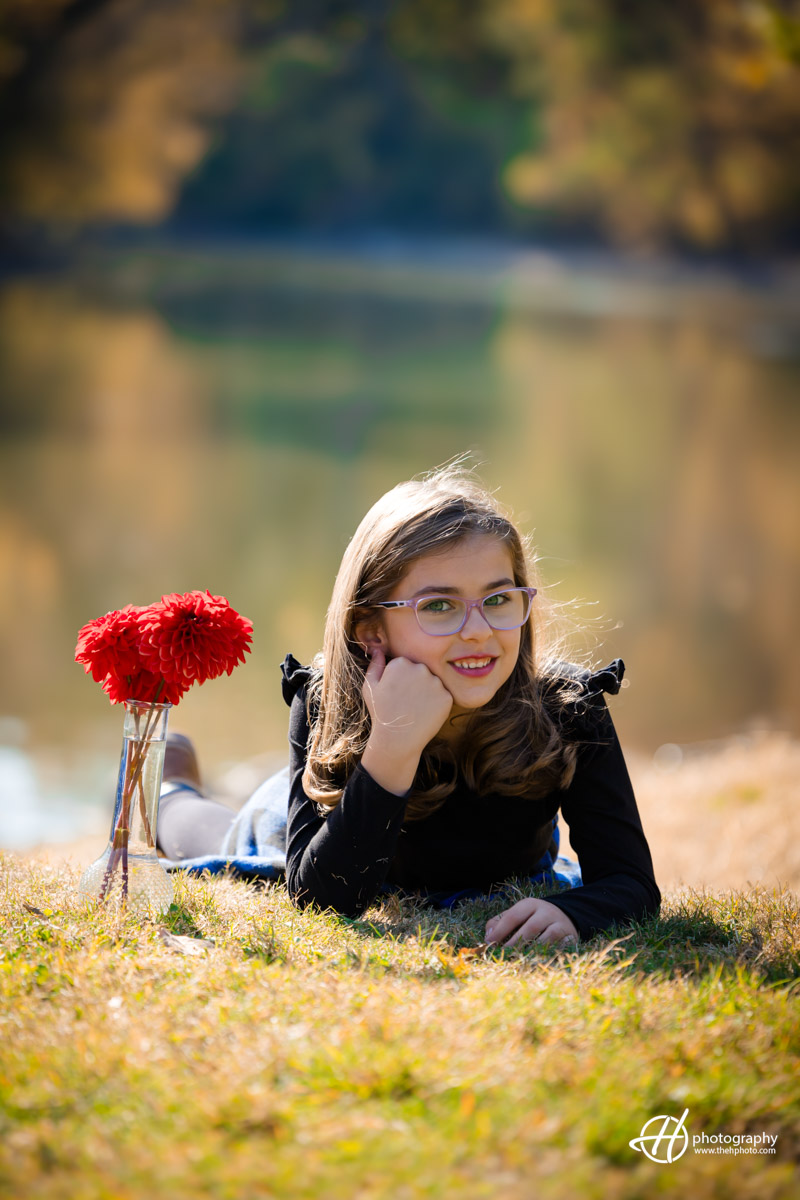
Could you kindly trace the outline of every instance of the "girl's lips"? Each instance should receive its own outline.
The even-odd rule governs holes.
[[[459,675],[467,677],[476,678],[484,677],[491,672],[497,660],[496,657],[492,657],[486,665],[481,667],[468,667],[459,665],[459,661],[450,661],[449,664]],[[476,662],[485,657],[485,655],[475,655]]]

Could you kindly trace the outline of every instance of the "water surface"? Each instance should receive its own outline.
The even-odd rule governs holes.
[[[68,277],[7,280],[0,291],[0,348],[4,386],[0,484],[0,844],[31,842],[34,810],[78,826],[83,806],[110,806],[123,720],[72,659],[78,627],[109,609],[197,587],[224,594],[255,623],[254,651],[246,667],[187,695],[171,724],[196,736],[209,769],[218,776],[243,758],[283,755],[287,713],[280,696],[278,665],[287,651],[306,661],[318,648],[334,574],[347,541],[367,507],[389,486],[469,448],[483,464],[482,474],[532,535],[552,598],[587,602],[576,613],[588,631],[576,644],[598,661],[623,656],[631,685],[613,704],[624,743],[640,750],[717,738],[759,723],[797,731],[800,721],[799,544],[800,456],[796,301],[789,290],[556,261],[544,256],[328,255],[252,247],[236,251],[178,250],[95,256]]]

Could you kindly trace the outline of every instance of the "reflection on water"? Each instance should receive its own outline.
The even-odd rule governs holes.
[[[89,802],[100,795],[103,779],[98,775],[99,759],[74,762],[68,753],[42,747],[35,753],[26,743],[28,734],[23,721],[11,718],[0,718],[0,849],[24,850],[44,840],[62,841],[87,833],[98,834],[103,823],[97,804]]]
[[[306,660],[317,650],[335,569],[348,538],[369,504],[391,484],[471,447],[484,463],[482,474],[533,533],[554,596],[596,602],[582,611],[604,643],[596,657],[625,657],[632,687],[615,700],[614,711],[626,741],[644,749],[720,736],[759,720],[795,730],[800,726],[797,520],[800,485],[796,364],[783,355],[793,314],[783,307],[778,323],[765,300],[720,296],[705,318],[698,300],[636,306],[577,279],[571,297],[563,279],[527,291],[477,270],[462,276],[415,269],[289,267],[283,259],[231,263],[137,258],[83,280],[7,282],[0,296],[0,342],[4,387],[0,466],[0,714],[26,723],[30,753],[7,745],[0,781],[3,805],[31,814],[41,762],[60,762],[69,811],[110,797],[122,720],[71,659],[79,625],[110,608],[200,586],[222,593],[255,622],[254,652],[246,667],[185,697],[170,726],[194,733],[213,772],[265,751],[281,752],[287,723],[276,669],[287,650]]]

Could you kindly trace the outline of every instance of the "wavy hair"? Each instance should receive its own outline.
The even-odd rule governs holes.
[[[363,755],[371,729],[371,719],[361,693],[369,658],[354,633],[359,622],[374,614],[374,605],[392,592],[418,557],[444,550],[477,533],[499,538],[511,553],[515,586],[537,586],[534,558],[528,544],[492,496],[458,461],[389,490],[366,514],[344,553],[327,614],[323,648],[311,664],[318,670],[309,687],[307,701],[311,733],[303,782],[306,793],[324,813],[338,805],[345,783]],[[407,802],[406,819],[422,819],[433,813],[455,789],[459,769],[468,787],[478,793],[536,797],[569,785],[576,769],[577,745],[569,736],[569,722],[583,685],[564,674],[551,606],[539,593],[521,633],[519,655],[513,673],[487,704],[465,716],[465,754],[457,762],[452,747],[437,737],[425,747]]]

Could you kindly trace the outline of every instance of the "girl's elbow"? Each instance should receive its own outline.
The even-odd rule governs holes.
[[[654,879],[649,890],[650,892],[647,906],[648,914],[654,916],[659,916],[662,899],[661,893]]]
[[[640,911],[637,915],[637,919],[641,921],[650,918],[659,917],[662,897],[659,889],[654,880],[647,883],[645,895],[640,906]]]
[[[299,910],[303,910],[313,903],[313,897],[311,897],[307,890],[303,889],[297,890],[287,886],[289,897],[293,907]]]
[[[354,918],[362,915],[368,905],[357,902],[353,903],[343,899],[339,900],[316,893],[307,886],[301,884],[296,880],[288,876],[286,881],[288,895],[293,906],[300,911],[310,907],[315,907],[320,910],[328,910],[340,916]]]
[[[314,903],[315,898],[311,890],[299,878],[300,872],[287,864],[285,879],[286,889],[293,907],[302,910]]]

